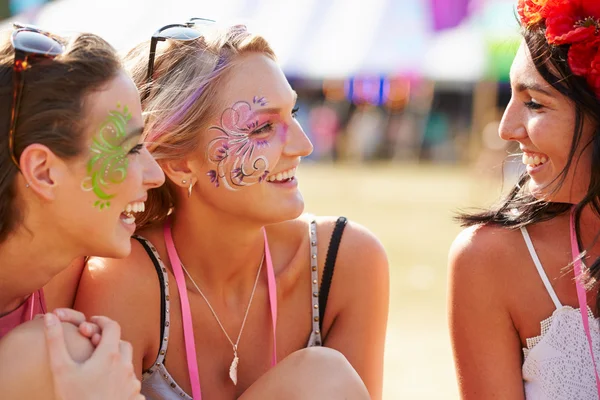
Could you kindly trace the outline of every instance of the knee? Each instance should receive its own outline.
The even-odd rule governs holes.
[[[299,371],[305,371],[305,375],[313,384],[320,381],[320,385],[327,384],[329,391],[342,395],[341,398],[364,399],[369,398],[367,389],[357,372],[343,354],[336,350],[325,347],[311,347],[297,351],[289,356],[290,361],[294,363]],[[348,394],[348,398],[343,396],[344,393]]]

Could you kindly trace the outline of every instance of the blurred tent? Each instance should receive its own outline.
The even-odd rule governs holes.
[[[515,15],[515,0],[488,0],[484,2],[480,0],[476,12],[473,12],[456,27],[439,33],[432,38],[429,46],[424,55],[423,70],[424,76],[435,81],[456,83],[467,82],[474,82],[483,80],[508,81],[508,76],[513,57],[520,42],[518,31],[518,25]]]
[[[471,81],[479,79],[486,74],[487,39],[490,23],[477,24],[480,8],[497,18],[499,10],[491,11],[495,3],[512,5],[514,0],[368,0],[305,0],[301,2],[294,0],[179,0],[168,2],[153,0],[106,0],[100,1],[78,0],[57,0],[46,4],[35,12],[25,12],[11,19],[34,24],[55,32],[67,32],[87,31],[99,34],[120,50],[125,50],[150,37],[157,28],[167,24],[186,20],[191,16],[202,16],[224,21],[237,21],[247,23],[252,30],[264,34],[272,44],[286,73],[291,76],[320,79],[343,78],[354,76],[417,76],[424,72],[425,77],[440,80]],[[25,10],[27,4],[38,4],[44,0],[11,0],[15,9]],[[509,5],[502,10],[511,17],[513,12]],[[2,25],[9,26],[6,20]]]

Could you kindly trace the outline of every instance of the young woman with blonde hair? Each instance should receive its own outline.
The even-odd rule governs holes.
[[[304,206],[296,174],[302,157],[311,154],[312,146],[295,118],[296,93],[292,90],[265,39],[247,31],[244,26],[219,27],[209,21],[196,19],[188,24],[174,24],[158,30],[149,43],[140,44],[126,58],[126,63],[142,95],[146,118],[145,141],[167,176],[166,187],[150,191],[131,256],[123,260],[91,259],[81,281],[76,306],[86,313],[108,315],[121,323],[124,337],[133,343],[136,372],[143,378],[142,392],[148,399],[202,398],[382,398],[383,354],[388,306],[388,263],[382,246],[367,229],[343,219],[301,216]]]

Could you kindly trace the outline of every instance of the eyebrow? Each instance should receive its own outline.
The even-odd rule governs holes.
[[[531,91],[535,91],[543,94],[550,97],[555,97],[552,93],[543,87],[543,86],[536,83],[528,83],[522,82],[518,84],[517,83],[516,90],[519,92],[523,92],[528,90]]]
[[[128,133],[124,139],[120,142],[119,146],[120,146],[129,141],[131,138],[142,135],[144,128],[145,127],[137,127]]]
[[[254,111],[254,114],[278,114],[282,111],[280,107],[268,107],[266,108],[261,108]],[[292,89],[293,95],[293,101],[294,105],[296,104],[298,97],[297,92],[293,90]]]

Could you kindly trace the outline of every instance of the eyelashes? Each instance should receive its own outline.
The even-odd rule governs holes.
[[[249,134],[254,135],[256,135],[267,134],[272,132],[274,128],[274,123],[272,122],[268,122],[254,130]],[[292,109],[291,115],[295,119],[300,108],[297,106]],[[253,124],[257,126],[257,123]]]
[[[131,149],[128,154],[139,154],[141,150],[142,150],[144,146],[143,143],[139,143],[141,144],[138,144]]]
[[[527,108],[534,110],[538,110],[544,107],[540,104],[532,100],[524,103]]]
[[[256,129],[250,134],[254,135],[259,135],[269,133],[273,130],[273,123],[271,122],[269,122]]]

